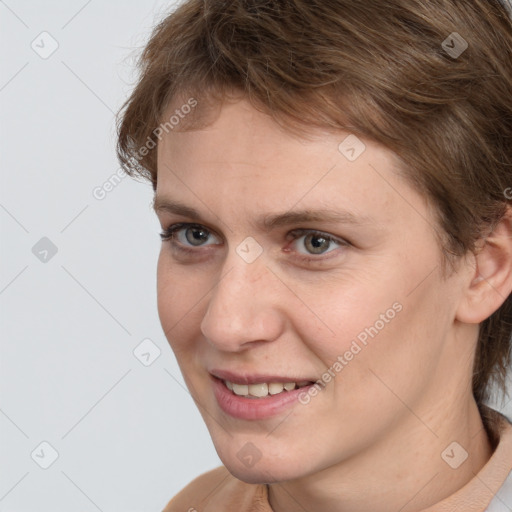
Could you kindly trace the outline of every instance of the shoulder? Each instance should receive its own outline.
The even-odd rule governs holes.
[[[509,473],[502,484],[489,504],[485,512],[499,512],[511,509],[509,507],[512,503],[512,424],[511,419],[497,412],[496,412],[493,426],[498,438],[498,445],[491,460],[497,458],[496,468],[502,466],[503,472]]]
[[[163,512],[171,512],[178,511],[183,512],[188,511],[192,512],[195,506],[206,499],[208,494],[210,494],[231,476],[225,467],[222,466],[205,473],[197,477],[193,480],[184,488],[168,503]]]
[[[233,477],[225,467],[221,466],[199,476],[192,481],[183,489],[168,503],[163,512],[217,512],[221,510],[228,510],[235,509],[239,512],[246,512],[257,510],[266,511],[267,497],[267,490],[265,485],[248,484]]]

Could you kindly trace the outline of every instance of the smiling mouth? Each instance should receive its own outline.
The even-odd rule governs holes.
[[[313,384],[313,382],[311,381],[289,382],[285,383],[274,382],[251,384],[250,385],[244,384],[239,384],[226,380],[221,380],[224,384],[234,395],[246,398],[258,399],[281,394]]]
[[[254,421],[265,420],[282,413],[288,408],[300,403],[300,395],[307,392],[316,382],[309,380],[298,380],[294,382],[292,378],[282,375],[272,374],[262,375],[236,374],[232,372],[216,370],[211,373],[214,395],[221,410],[232,417],[246,421]]]

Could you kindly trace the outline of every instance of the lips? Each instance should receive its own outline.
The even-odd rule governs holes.
[[[296,376],[272,374],[259,374],[237,373],[226,370],[215,369],[210,371],[210,376],[216,401],[221,410],[232,417],[244,420],[263,420],[281,414],[287,409],[299,403],[299,396],[303,393],[307,393],[309,388],[314,385],[314,380]],[[263,392],[255,394],[261,396],[250,396],[252,389],[259,386],[266,387],[270,383],[292,383],[290,387],[275,394],[270,393],[263,396]],[[302,386],[296,388],[295,382],[300,382]],[[234,385],[238,388],[237,390],[242,396],[233,390]],[[246,388],[249,395],[244,396]]]
[[[313,383],[316,382],[317,378],[306,376],[270,374],[270,373],[265,374],[245,373],[237,373],[227,370],[213,369],[209,373],[218,379],[240,385],[247,385],[267,383],[277,382],[278,383],[291,383],[293,382],[298,383],[309,382]]]

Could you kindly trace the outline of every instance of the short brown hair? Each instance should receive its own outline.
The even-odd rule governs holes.
[[[135,89],[121,111],[118,126],[118,158],[128,174],[146,177],[156,190],[157,164],[155,137],[167,106],[178,98],[200,98],[198,107],[217,104],[237,92],[291,131],[306,132],[311,129],[344,130],[370,138],[395,152],[403,163],[407,180],[434,205],[441,226],[443,255],[457,258],[474,249],[478,239],[502,218],[512,195],[504,193],[512,184],[512,24],[504,5],[497,0],[331,0],[187,0],[156,27],[139,60],[141,74]],[[474,365],[473,392],[479,405],[488,398],[491,382],[496,381],[504,392],[507,369],[511,358],[512,304],[510,295],[499,309],[481,324]]]

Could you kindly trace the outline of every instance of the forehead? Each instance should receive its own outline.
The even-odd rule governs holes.
[[[311,130],[307,138],[291,134],[281,127],[268,115],[257,110],[245,100],[226,104],[217,110],[213,120],[194,129],[174,130],[164,135],[158,146],[158,164],[157,197],[180,199],[198,206],[203,202],[225,210],[229,204],[241,205],[254,212],[264,210],[289,209],[296,205],[306,209],[314,207],[338,208],[362,215],[376,211],[383,218],[394,209],[395,213],[410,214],[416,203],[416,208],[426,206],[425,201],[400,178],[400,160],[393,152],[378,144],[345,131],[331,132]],[[170,109],[176,109],[176,101]]]

